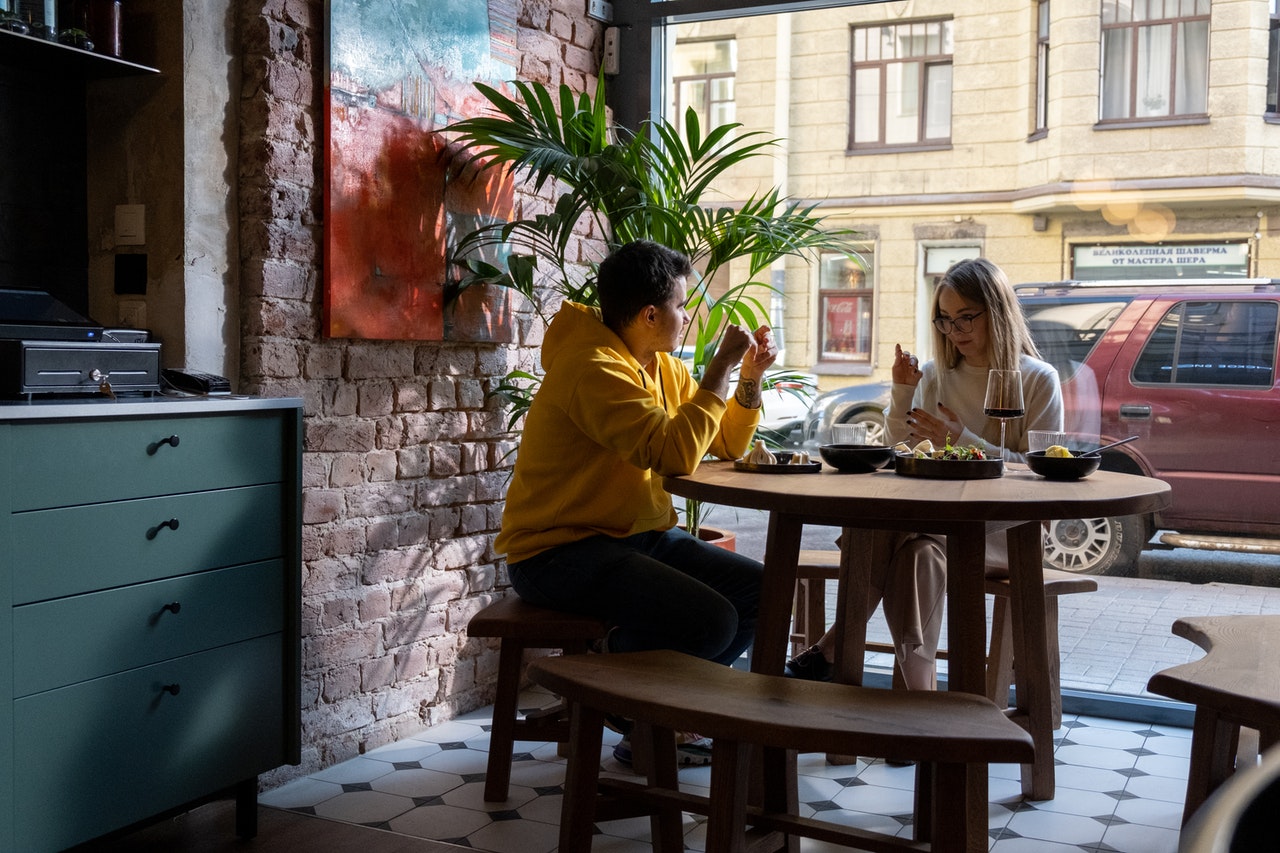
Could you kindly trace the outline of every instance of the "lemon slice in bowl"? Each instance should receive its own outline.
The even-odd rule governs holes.
[[[1066,447],[1059,445],[1054,445],[1046,448],[1044,455],[1047,457],[1069,458],[1073,456],[1072,452]]]

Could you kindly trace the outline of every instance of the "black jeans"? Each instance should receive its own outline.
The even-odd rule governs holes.
[[[538,606],[597,617],[617,626],[608,639],[610,652],[672,649],[727,665],[733,663],[750,645],[754,637],[763,565],[749,558],[708,544],[677,528],[663,532],[648,532],[621,538],[599,535],[551,549],[508,567],[512,585],[523,600]]]

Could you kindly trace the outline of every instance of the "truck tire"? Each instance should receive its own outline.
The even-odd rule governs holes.
[[[1081,519],[1066,519],[1050,521],[1045,535],[1044,558],[1046,567],[1086,575],[1131,575],[1136,573],[1137,560],[1150,536],[1146,520],[1140,516]]]

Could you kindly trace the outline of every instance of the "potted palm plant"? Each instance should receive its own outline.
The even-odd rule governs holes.
[[[529,183],[533,191],[552,199],[546,212],[482,227],[460,237],[450,254],[461,273],[458,289],[482,283],[512,288],[526,297],[545,321],[562,299],[595,306],[595,264],[576,258],[584,234],[602,234],[608,251],[637,239],[653,240],[688,255],[697,271],[688,308],[693,317],[686,342],[696,379],[708,362],[727,323],[753,328],[769,322],[764,300],[775,288],[760,276],[785,257],[815,258],[820,251],[840,251],[860,263],[852,242],[857,235],[848,229],[830,227],[812,206],[786,199],[773,189],[734,205],[709,203],[717,181],[748,160],[767,155],[779,142],[762,131],[744,131],[738,123],[704,129],[692,108],[685,113],[682,128],[658,117],[633,132],[609,123],[602,75],[594,96],[530,82],[513,82],[514,97],[479,82],[475,86],[493,107],[493,113],[456,122],[448,130],[452,142],[477,168],[506,168]],[[539,377],[528,371],[512,371],[495,390],[510,410],[509,426],[514,429],[535,394]],[[702,506],[686,506],[685,526],[697,536]],[[731,263],[740,282],[716,291],[712,285],[727,276]],[[788,379],[786,373],[769,377],[775,381]]]

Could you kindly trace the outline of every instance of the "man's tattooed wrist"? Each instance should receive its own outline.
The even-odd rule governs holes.
[[[761,403],[761,398],[758,381],[753,379],[744,378],[740,378],[736,389],[735,398],[739,404],[746,408],[758,408]]]

